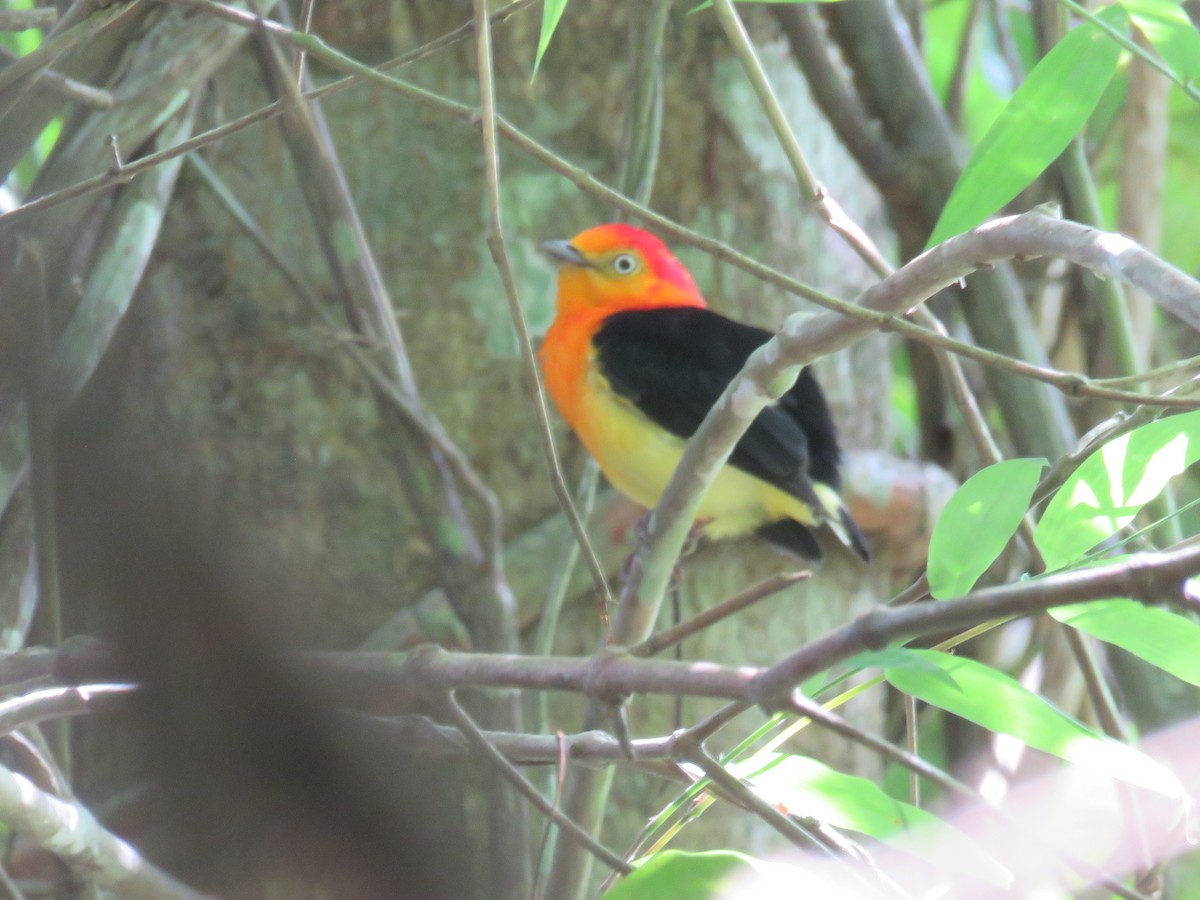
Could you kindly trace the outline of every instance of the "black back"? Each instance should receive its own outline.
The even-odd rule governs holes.
[[[734,321],[704,308],[670,307],[618,312],[608,318],[593,339],[597,352],[597,364],[615,392],[660,426],[679,437],[689,438],[752,352],[772,337],[770,332]],[[824,396],[810,370],[805,367],[791,390],[777,403],[763,410],[740,440],[731,457],[731,464],[807,502],[814,502],[810,479],[839,488],[837,435]]]

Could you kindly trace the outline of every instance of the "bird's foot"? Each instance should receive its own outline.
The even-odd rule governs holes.
[[[712,520],[711,518],[697,520],[692,525],[686,537],[680,552],[680,559],[686,558],[694,554],[702,544],[705,537],[705,530]]]
[[[677,590],[682,582],[682,560],[694,554],[700,548],[705,536],[704,532],[711,519],[703,519],[694,523],[688,533],[681,549],[679,559],[674,563],[669,590]],[[638,554],[649,540],[651,512],[647,512],[635,523],[634,530],[636,548],[623,562],[620,572],[620,578],[622,582],[626,581],[632,572]]]

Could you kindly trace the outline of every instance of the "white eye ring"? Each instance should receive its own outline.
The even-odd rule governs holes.
[[[630,254],[622,254],[613,258],[612,263],[613,270],[620,275],[627,275],[633,273],[638,267],[638,261],[636,257]]]

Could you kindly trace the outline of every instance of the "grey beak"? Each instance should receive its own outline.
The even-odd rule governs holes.
[[[555,240],[541,243],[540,248],[548,257],[558,265],[567,265],[589,267],[591,263],[567,240]]]

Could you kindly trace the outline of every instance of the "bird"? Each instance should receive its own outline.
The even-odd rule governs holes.
[[[629,224],[615,223],[589,228],[569,240],[544,241],[540,247],[557,267],[556,310],[539,352],[546,388],[558,409],[610,481],[622,493],[647,509],[655,507],[681,457],[688,440],[753,351],[771,338],[772,332],[731,319],[709,309],[689,272],[657,236]],[[866,562],[870,558],[862,533],[839,498],[841,453],[829,407],[811,368],[804,367],[790,390],[756,417],[713,482],[698,510],[696,522],[703,538],[717,540],[755,534],[792,555],[813,560],[823,558],[816,532],[827,531]]]

